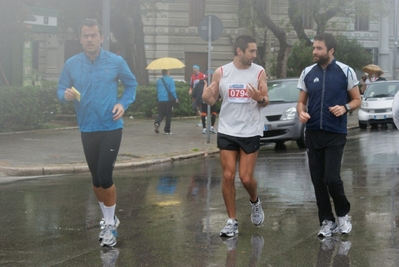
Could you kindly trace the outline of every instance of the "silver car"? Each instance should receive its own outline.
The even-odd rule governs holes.
[[[395,94],[399,91],[399,80],[392,80],[390,81],[386,81],[374,82],[369,85],[362,96],[362,101],[361,106],[358,112],[358,121],[360,129],[366,129],[369,124],[374,129],[380,125],[393,124],[393,120],[392,105]]]
[[[268,85],[270,104],[263,108],[264,134],[260,141],[267,142],[272,142],[276,143],[276,148],[284,148],[284,141],[295,140],[299,148],[306,148],[305,139],[305,125],[300,122],[297,113],[296,107],[299,94],[299,88],[297,90],[298,78],[288,78],[286,79],[277,79],[268,81]]]

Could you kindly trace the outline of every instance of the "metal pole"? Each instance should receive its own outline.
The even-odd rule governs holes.
[[[210,79],[211,57],[212,33],[212,16],[210,15],[208,15],[208,69],[209,73],[207,74],[208,76],[208,86],[210,83]],[[207,123],[206,127],[207,131],[207,143],[210,143],[210,123],[211,119],[210,112],[210,105],[207,105]]]
[[[110,0],[103,0],[102,9],[102,27],[103,31],[104,39],[102,46],[105,50],[109,51],[109,43],[110,37],[109,39],[110,33]]]
[[[397,61],[397,46],[398,40],[397,42],[398,34],[398,22],[397,18],[398,14],[398,0],[395,0],[394,15],[394,53],[393,70],[393,77],[394,81],[396,79]]]

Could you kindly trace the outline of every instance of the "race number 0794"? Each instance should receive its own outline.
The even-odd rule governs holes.
[[[248,94],[246,89],[229,89],[229,97],[238,98],[248,98]]]

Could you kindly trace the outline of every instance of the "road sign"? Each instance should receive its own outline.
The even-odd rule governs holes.
[[[221,35],[223,30],[223,25],[220,19],[217,17],[213,15],[209,15],[204,17],[203,17],[199,23],[198,28],[198,33],[201,38],[206,41],[209,41],[209,31],[208,33],[209,18],[211,21],[211,26],[210,24],[211,32],[211,41],[217,40]]]

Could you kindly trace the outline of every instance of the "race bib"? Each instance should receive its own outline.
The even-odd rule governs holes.
[[[228,102],[235,103],[241,103],[243,104],[250,103],[250,99],[248,96],[248,94],[247,89],[245,84],[229,84],[228,89]]]

